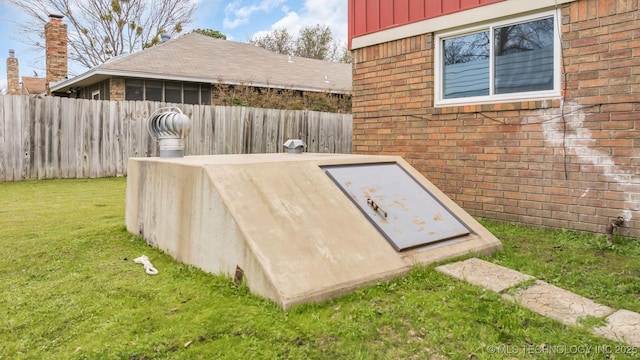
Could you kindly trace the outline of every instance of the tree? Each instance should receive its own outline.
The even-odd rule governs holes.
[[[196,29],[192,31],[200,34],[224,40],[228,39],[226,38],[228,37],[220,32],[221,31],[211,29]]]
[[[300,34],[296,41],[295,51],[295,55],[308,58],[319,59],[333,59],[338,45],[334,43],[330,28],[328,26],[318,24],[312,27],[305,27],[300,30]]]
[[[329,26],[318,24],[314,26],[308,26],[301,29],[299,34],[296,38],[285,29],[276,29],[271,32],[261,36],[257,36],[248,40],[252,44],[282,54],[332,61],[349,63],[351,60],[351,55],[345,44],[341,44],[334,39]]]
[[[548,18],[497,28],[494,35],[495,49],[497,56],[539,49],[553,45],[554,27],[554,23],[553,18]]]
[[[280,29],[277,29],[262,36],[258,36],[248,40],[249,43],[280,54],[290,55],[294,52],[295,38],[284,28]]]
[[[352,61],[352,56],[351,52],[348,48],[346,43],[342,43],[339,47],[336,54],[336,58],[335,61],[342,63],[349,63],[349,65]]]
[[[490,30],[451,38],[444,41],[444,59],[445,65],[464,63],[486,59],[490,58],[490,47],[491,49],[490,37],[493,36],[494,43],[493,46],[495,56],[499,56],[527,51],[552,46],[554,33],[554,23],[552,18],[548,18],[538,20],[495,28],[492,36]]]
[[[99,65],[116,56],[137,51],[160,42],[161,34],[175,35],[182,32],[183,28],[192,21],[196,3],[191,0],[15,0],[3,0],[22,10],[28,17],[27,22],[21,24],[24,42],[40,50],[44,48],[43,33],[44,24],[48,21],[48,14],[54,13],[65,16],[65,20],[69,25],[68,33],[69,59],[89,68]]]

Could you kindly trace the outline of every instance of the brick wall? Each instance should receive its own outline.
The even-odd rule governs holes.
[[[12,95],[19,95],[21,92],[19,81],[19,64],[18,60],[15,56],[13,50],[9,50],[9,56],[6,61],[7,79],[7,94]]]
[[[50,21],[45,24],[46,63],[46,74],[47,84],[65,79],[68,75],[67,52],[67,25],[61,22],[62,16],[56,15],[50,15]]]
[[[622,216],[628,220],[618,233],[639,238],[640,231],[640,12],[638,1],[579,0],[562,6],[562,37],[565,98],[472,106],[433,107],[434,58],[432,33],[354,50],[353,58],[353,153],[401,155],[457,203],[474,216],[513,223],[602,233],[611,218]]]
[[[110,85],[109,87],[110,91],[109,95],[111,101],[125,101],[125,78],[116,78],[114,77],[110,79]]]

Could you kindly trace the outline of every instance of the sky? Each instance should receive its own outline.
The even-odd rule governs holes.
[[[246,42],[250,38],[264,34],[273,30],[285,28],[292,34],[297,34],[302,27],[320,24],[329,26],[335,39],[347,43],[347,0],[192,0],[196,3],[195,20],[185,28],[185,33],[197,28],[218,30],[227,36],[228,40]],[[45,68],[44,51],[35,52],[19,40],[20,23],[27,20],[20,10],[0,1],[0,92],[6,88],[6,61],[9,55],[9,49],[15,50],[15,55],[19,62],[20,76],[45,76]],[[74,66],[70,63],[70,76],[77,75],[87,69]]]

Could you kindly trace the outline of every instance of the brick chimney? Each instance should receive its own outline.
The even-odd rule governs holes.
[[[45,24],[46,67],[46,75],[47,91],[49,94],[49,84],[63,80],[68,76],[67,51],[67,25],[62,23],[62,15],[49,14],[50,21]]]
[[[19,95],[21,91],[20,92],[19,77],[19,65],[18,60],[15,56],[15,52],[13,49],[9,49],[9,56],[6,62],[8,95]]]

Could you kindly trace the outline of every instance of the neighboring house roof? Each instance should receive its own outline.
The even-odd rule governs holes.
[[[194,32],[165,42],[144,50],[114,58],[76,77],[51,85],[51,90],[57,92],[69,90],[73,87],[83,87],[103,80],[112,76],[170,80],[207,83],[217,83],[263,87],[339,93],[351,93],[351,65],[320,60],[297,57],[290,57],[266,50],[250,44],[218,39]]]
[[[42,94],[46,92],[46,78],[30,77],[26,77],[22,76],[22,94],[28,95],[33,94]]]

